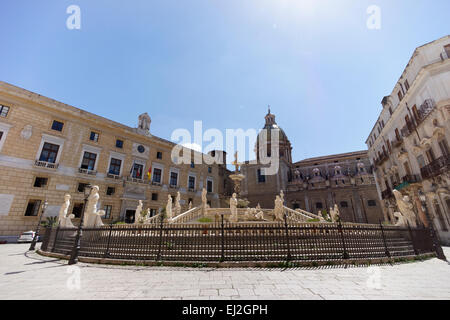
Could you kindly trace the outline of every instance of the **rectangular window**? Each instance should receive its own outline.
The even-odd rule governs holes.
[[[90,134],[90,140],[96,142],[98,142],[99,137],[99,133],[92,131]]]
[[[393,114],[392,109],[390,106],[389,109],[388,109],[391,116]]]
[[[207,192],[212,193],[213,191],[213,182],[210,180],[208,180],[207,183]]]
[[[319,203],[316,203],[316,209],[322,209],[323,207],[322,203],[321,202],[317,202]]]
[[[191,168],[195,168],[195,166],[194,162],[191,162],[191,166],[190,164]]]
[[[444,45],[444,49],[446,53],[448,58],[450,58],[450,45],[446,45],[445,47]]]
[[[157,152],[157,159],[162,159],[162,152]]]
[[[111,218],[112,206],[113,205],[105,205],[104,208],[105,214],[103,218],[105,219],[109,219]]]
[[[155,168],[153,172],[153,182],[157,183],[161,183],[161,177],[162,173],[161,169]]]
[[[79,183],[77,189],[78,192],[83,193],[85,188],[88,184],[84,183]]]
[[[10,109],[10,107],[2,105],[0,105],[0,116],[3,117],[7,117],[8,113]]]
[[[170,175],[170,186],[177,186],[178,182],[178,173],[174,172],[171,172]]]
[[[407,91],[408,91],[410,87],[409,84],[408,80],[405,80],[405,84],[404,82],[406,90]]]
[[[72,214],[74,214],[75,218],[80,218],[82,213],[84,204],[82,203],[75,203],[73,207]]]
[[[152,193],[152,201],[157,201],[158,199],[158,194],[156,193]]]
[[[441,150],[443,156],[447,156],[450,155],[450,154],[447,142],[446,140],[440,140],[442,141],[438,141],[440,142],[438,143]],[[1,135],[0,138],[1,140]]]
[[[421,155],[417,157],[417,161],[419,165],[420,169],[421,168],[425,167],[425,161],[423,155]]]
[[[1,141],[3,134],[2,130],[1,132],[0,130],[0,141]]]
[[[45,142],[43,146],[39,160],[40,161],[42,161],[50,163],[55,163],[59,149],[59,145],[57,145]]]
[[[340,206],[343,208],[347,208],[348,206],[348,202],[346,201],[342,201],[341,203],[340,201]]]
[[[48,178],[42,177],[36,177],[34,184],[34,187],[41,188],[46,186],[48,181]]]
[[[107,187],[106,195],[110,196],[114,195],[115,191],[115,188],[113,187]]]
[[[208,167],[208,173],[212,173],[212,167]]]
[[[132,177],[138,179],[142,179],[143,169],[143,165],[135,163],[133,166],[132,173]]]
[[[188,187],[190,190],[194,190],[195,188],[195,177],[191,176],[189,176],[188,181]]]
[[[122,149],[123,147],[123,141],[119,139],[117,139],[116,142],[116,147]]]
[[[120,172],[122,160],[113,158],[111,158],[110,166],[109,171],[110,174],[117,175],[117,176],[120,175]]]
[[[259,169],[257,170],[258,182],[261,183],[265,183],[266,179],[265,180],[265,175],[262,175],[261,173],[261,169]]]
[[[41,204],[41,200],[29,200],[28,204],[26,209],[25,216],[38,216],[39,210]]]
[[[376,205],[376,201],[374,200],[368,200],[368,206],[371,207],[375,207]]]
[[[150,208],[150,217],[152,217],[156,215],[157,213],[157,209],[152,208],[151,210]]]
[[[63,129],[64,123],[63,123],[59,121],[54,120],[52,124],[52,125],[51,129],[56,131],[60,131],[60,133]]]
[[[398,91],[398,96],[400,102],[403,98],[402,92],[400,91]]]
[[[83,159],[81,164],[81,168],[83,169],[94,170],[97,154],[88,152],[86,151],[84,154]]]

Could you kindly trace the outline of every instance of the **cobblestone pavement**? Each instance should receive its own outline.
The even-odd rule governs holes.
[[[184,299],[205,299],[209,300],[248,299],[254,300],[261,299],[328,299],[450,299],[450,264],[437,259],[394,265],[386,265],[371,267],[336,267],[308,269],[231,269],[160,267],[114,266],[95,265],[80,263],[76,266],[68,266],[66,261],[41,256],[33,252],[27,252],[29,244],[0,244],[0,299]],[[444,248],[446,255],[450,258],[450,248]]]

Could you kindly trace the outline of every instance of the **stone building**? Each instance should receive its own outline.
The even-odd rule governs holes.
[[[285,205],[294,209],[302,209],[316,214],[320,211],[329,210],[337,203],[343,221],[366,223],[379,223],[380,220],[384,220],[369,159],[366,151],[354,152],[308,159],[293,163],[291,153],[292,147],[283,129],[279,127],[269,109],[263,129],[267,129],[267,144],[271,143],[270,132],[277,130],[279,139],[279,169],[277,174],[271,175],[264,175],[262,169],[268,166],[257,163],[247,162],[241,169],[246,178],[242,183],[242,196],[247,198],[252,206],[259,204],[266,208],[273,208],[275,196],[283,190],[285,197]],[[256,150],[258,161],[260,153],[261,142],[260,135],[257,140]],[[271,147],[267,146],[266,151],[270,154]]]
[[[385,214],[394,221],[393,213],[398,210],[392,191],[396,189],[410,198],[419,223],[428,225],[427,213],[439,232],[443,242],[450,243],[450,196],[449,185],[450,151],[448,143],[450,135],[450,36],[446,36],[416,49],[390,95],[382,99],[383,108],[366,142],[369,148],[369,156],[375,168],[376,183]],[[422,194],[426,194],[426,210],[423,210],[420,198]]]
[[[143,200],[144,208],[150,208],[153,215],[166,204],[169,194],[175,199],[176,192],[180,191],[182,208],[187,210],[190,200],[195,207],[201,203],[201,190],[205,187],[208,191],[208,201],[211,207],[219,207],[227,186],[226,177],[227,173],[226,165],[187,164],[175,165],[171,158],[173,143],[150,134],[151,119],[148,114],[139,115],[137,128],[132,128],[85,111],[53,100],[0,81],[0,236],[17,235],[24,231],[35,229],[38,215],[45,200],[49,200],[46,216],[56,216],[67,192],[72,196],[70,212],[80,217],[83,205],[83,190],[86,183],[94,184],[100,186],[101,208],[106,211],[105,223],[110,223],[118,220],[133,221],[138,200]],[[222,156],[225,162],[226,156],[223,151],[212,152],[212,156]]]

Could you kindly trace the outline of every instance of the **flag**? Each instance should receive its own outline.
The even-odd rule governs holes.
[[[152,169],[151,164],[147,173],[148,180],[152,179],[151,178],[151,175]]]

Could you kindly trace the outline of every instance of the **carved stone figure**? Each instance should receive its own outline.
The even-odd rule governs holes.
[[[207,192],[205,188],[203,188],[202,191],[202,206],[205,207],[206,207],[207,203]]]
[[[189,201],[188,210],[191,210],[192,208],[192,201]]]
[[[171,220],[173,218],[172,205],[172,199],[171,195],[168,195],[168,199],[166,207],[166,218],[167,220]]]
[[[177,192],[176,198],[175,201],[175,208],[174,212],[175,216],[177,216],[181,213],[180,196],[180,192]]]
[[[139,115],[138,128],[144,131],[148,131],[150,130],[150,126],[151,120],[148,114],[146,113]]]
[[[134,224],[142,224],[143,222],[143,218],[141,214],[143,207],[143,205],[142,200],[139,200],[138,205],[135,212],[135,217]]]
[[[275,200],[275,204],[274,209],[275,220],[280,221],[284,221],[284,216],[283,218],[284,213],[283,202],[280,197],[281,196],[277,195]]]
[[[394,216],[397,220],[397,223],[396,221],[395,226],[406,227],[408,224],[406,219],[400,212],[396,212],[395,211]]]
[[[394,190],[393,193],[397,203],[398,208],[400,212],[409,224],[411,227],[415,228],[417,225],[416,220],[416,216],[413,209],[413,205],[410,201],[409,197],[407,196],[402,196],[402,195],[398,190]]]
[[[65,228],[75,228],[71,220],[72,219],[76,217],[72,214],[68,215],[68,210],[70,206],[70,202],[71,196],[67,193],[64,197],[64,203],[61,207],[59,213],[58,222],[60,227]]]
[[[149,207],[146,211],[145,215],[144,216],[144,224],[145,224],[149,223],[149,219],[151,218],[150,214],[151,215],[150,209]]]
[[[280,198],[282,202],[283,206],[285,202],[284,199],[284,192],[282,189],[280,192]]]
[[[337,204],[335,204],[334,209],[332,208],[330,208],[330,215],[333,223],[334,222],[338,222],[340,217],[340,214],[339,209]]]
[[[238,215],[237,208],[238,202],[236,193],[233,193],[232,197],[230,199],[230,207],[231,215],[229,221],[232,222],[237,222],[238,220]]]
[[[30,125],[26,125],[21,132],[21,137],[26,140],[29,140],[31,138],[32,134],[32,126]]]
[[[83,227],[89,227],[93,228],[100,227],[104,225],[102,221],[101,216],[105,215],[105,210],[97,210],[97,205],[100,197],[99,194],[99,186],[93,186],[86,205],[84,224]]]

